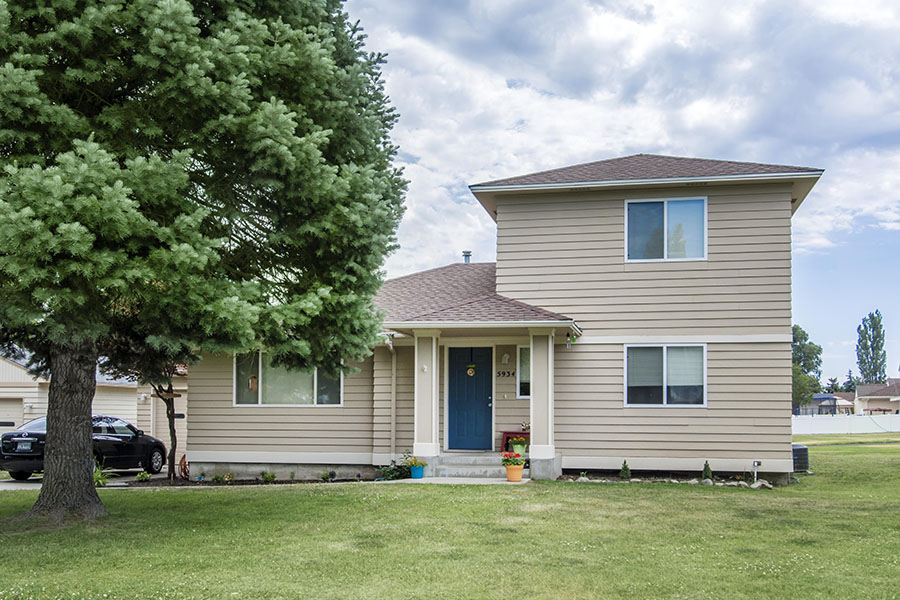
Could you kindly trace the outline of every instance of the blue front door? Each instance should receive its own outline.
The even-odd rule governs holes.
[[[448,423],[449,449],[491,450],[492,420],[492,348],[454,348],[450,347],[449,351],[448,364]]]

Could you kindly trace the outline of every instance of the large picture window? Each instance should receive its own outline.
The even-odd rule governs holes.
[[[530,346],[517,346],[517,398],[530,398]]]
[[[670,346],[626,346],[626,406],[667,405],[702,406],[706,404],[705,381],[705,346],[668,345]]]
[[[272,365],[267,354],[258,352],[236,355],[234,361],[234,374],[235,380],[234,405],[342,405],[342,376],[338,378],[330,378],[315,371],[310,372],[290,371],[283,367],[277,367]]]
[[[706,220],[706,198],[692,198],[651,201],[627,201],[626,206],[626,258],[630,261],[653,260],[694,260],[706,258]]]

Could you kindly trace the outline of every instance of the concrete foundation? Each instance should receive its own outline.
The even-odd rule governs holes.
[[[537,480],[541,479],[548,480],[555,480],[562,475],[562,461],[561,454],[557,453],[553,459],[530,459],[530,478]]]
[[[369,480],[375,479],[377,475],[375,467],[371,465],[286,464],[248,463],[220,463],[190,462],[191,479],[195,479],[202,474],[205,480],[209,480],[214,476],[229,473],[236,479],[249,479],[260,478],[262,472],[274,472],[278,480],[287,480],[292,479],[301,481],[321,480],[323,473],[335,472],[335,479],[342,480],[350,480],[359,478]]]

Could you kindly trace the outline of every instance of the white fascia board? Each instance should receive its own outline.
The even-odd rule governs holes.
[[[623,187],[708,182],[721,183],[768,180],[797,179],[818,179],[825,172],[821,171],[736,175],[640,179],[624,180],[608,180],[562,183],[530,184],[498,185],[478,185],[470,186],[471,192],[500,192],[538,190],[559,190],[583,188],[614,187]]]
[[[512,321],[502,322],[480,321],[451,322],[441,321],[436,322],[424,321],[420,322],[414,321],[383,323],[383,327],[391,329],[453,329],[476,328],[517,328],[548,327],[569,327],[580,335],[581,330],[575,322],[571,320],[565,321]]]

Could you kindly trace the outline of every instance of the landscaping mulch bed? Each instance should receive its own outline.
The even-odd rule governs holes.
[[[336,479],[327,481],[320,479],[301,480],[297,479],[293,480],[277,480],[271,483],[266,483],[257,478],[253,479],[237,479],[227,483],[223,482],[216,482],[209,480],[194,481],[177,478],[173,481],[166,479],[159,478],[146,481],[133,481],[127,483],[127,487],[227,487],[257,485],[287,485],[321,483],[338,483],[360,481],[372,481],[364,479]]]

